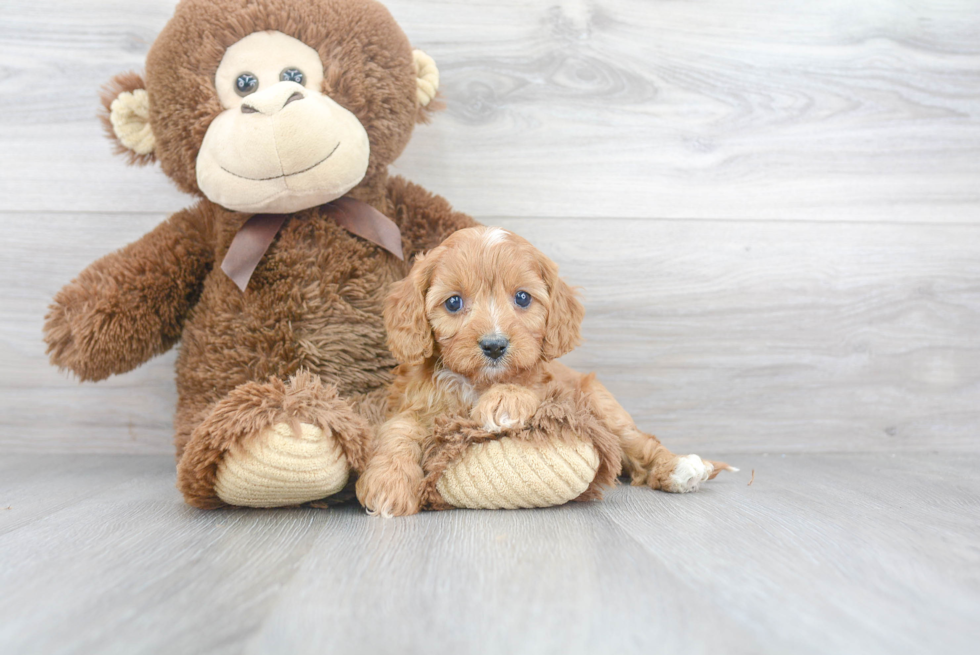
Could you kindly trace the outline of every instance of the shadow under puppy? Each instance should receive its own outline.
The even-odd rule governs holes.
[[[675,456],[652,435],[639,431],[629,415],[594,376],[578,373],[554,360],[578,346],[584,309],[572,290],[558,275],[557,266],[526,240],[504,229],[480,226],[457,231],[436,248],[417,259],[408,277],[394,285],[383,309],[389,348],[399,363],[389,399],[389,419],[379,429],[371,458],[356,487],[358,498],[368,511],[388,517],[451,507],[538,507],[601,497],[600,486],[612,484],[624,466],[634,484],[680,493],[693,491],[724,469],[734,470],[725,463],[702,460],[698,455]],[[446,473],[469,449],[485,447],[480,463],[473,458],[450,478]]]

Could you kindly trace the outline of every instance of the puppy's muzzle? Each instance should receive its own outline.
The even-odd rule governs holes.
[[[506,352],[509,346],[509,341],[507,338],[498,336],[480,338],[479,345],[486,357],[494,361],[500,359]]]

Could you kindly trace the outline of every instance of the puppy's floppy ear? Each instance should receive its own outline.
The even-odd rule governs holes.
[[[389,350],[398,362],[406,364],[417,364],[433,354],[434,338],[426,314],[425,298],[438,255],[438,249],[419,257],[406,278],[393,284],[386,299],[383,313]]]
[[[116,75],[110,82],[103,87],[101,98],[104,110],[100,117],[107,135],[115,144],[115,153],[127,155],[130,164],[143,165],[152,163],[155,159],[154,153],[156,142],[149,121],[150,104],[144,81],[140,75],[133,72]]]
[[[580,327],[584,316],[584,307],[577,297],[575,290],[559,277],[557,265],[543,254],[539,254],[539,261],[542,271],[542,276],[549,291],[550,301],[543,347],[543,357],[549,361],[568,353],[581,343]]]

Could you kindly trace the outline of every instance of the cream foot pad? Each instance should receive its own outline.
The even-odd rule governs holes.
[[[326,436],[319,427],[301,423],[301,433],[298,437],[287,423],[281,423],[269,428],[242,444],[237,444],[227,452],[218,466],[215,489],[218,498],[231,505],[254,507],[273,507],[295,505],[327,497],[343,489],[348,479],[349,465],[341,448],[331,436]]]
[[[592,444],[583,441],[572,443],[556,440],[545,445],[535,444],[503,437],[497,440],[480,443],[470,446],[460,459],[446,469],[436,485],[438,492],[447,503],[456,507],[474,509],[509,509],[546,507],[564,504],[585,492],[595,477],[600,464],[599,456]]]

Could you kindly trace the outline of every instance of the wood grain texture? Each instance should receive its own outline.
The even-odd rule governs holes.
[[[525,236],[558,262],[567,281],[584,289],[586,343],[565,359],[572,367],[597,373],[644,429],[656,432],[672,449],[709,455],[718,452],[779,452],[976,450],[980,415],[980,265],[980,226],[623,220],[490,219]],[[4,407],[0,420],[0,448],[10,451],[170,452],[174,392],[172,352],[129,374],[83,386],[48,366],[41,337],[42,316],[55,291],[96,256],[142,234],[164,216],[115,216],[96,229],[85,215],[49,214],[36,225],[11,224],[8,233],[16,245],[0,262],[0,277],[9,281],[0,309],[0,378]]]
[[[972,480],[975,457],[926,456],[913,458],[840,455],[828,457],[733,457],[744,468],[737,485],[710,487],[711,494],[693,494],[682,497],[651,496],[633,488],[597,508],[657,558],[668,564],[678,578],[731,613],[774,653],[813,653],[936,652],[936,641],[970,651],[980,632],[980,572],[976,566],[979,537],[975,517],[980,487]],[[752,487],[742,484],[746,470],[755,471]]]
[[[77,275],[88,263],[142,236],[163,219],[163,215],[110,215],[93,224],[91,214],[62,214],[0,215],[8,236],[0,245],[0,278],[5,281],[0,293],[0,406],[0,450],[117,452],[134,453],[172,453],[172,418],[176,401],[173,351],[128,374],[114,377],[100,383],[81,385],[67,373],[60,372],[48,363],[42,329],[47,308],[58,289]]]
[[[29,486],[0,484],[0,517],[15,516],[17,524],[0,537],[0,651],[15,653],[370,653],[628,652],[753,653],[877,653],[970,652],[980,634],[980,587],[976,551],[980,535],[975,516],[980,500],[976,454],[956,456],[822,455],[737,457],[744,471],[719,478],[698,494],[679,496],[626,487],[614,489],[600,502],[540,510],[439,512],[390,521],[366,516],[359,508],[197,511],[183,505],[173,486],[172,462],[163,456],[11,456],[0,462],[0,470],[19,469]],[[35,491],[68,482],[50,494],[57,508],[30,505]],[[104,488],[97,472],[122,482]]]
[[[431,127],[421,128],[396,168],[478,216],[637,217],[977,222],[980,197],[980,17],[973,0],[898,0],[809,2],[805,0],[671,2],[658,0],[504,0],[468,2],[389,0],[388,5],[416,46],[427,50],[440,65],[447,110]],[[159,171],[127,169],[111,154],[95,119],[97,89],[116,73],[142,67],[146,51],[172,11],[174,0],[121,1],[7,0],[0,26],[0,105],[4,118],[0,131],[0,211],[166,212],[188,204]]]

